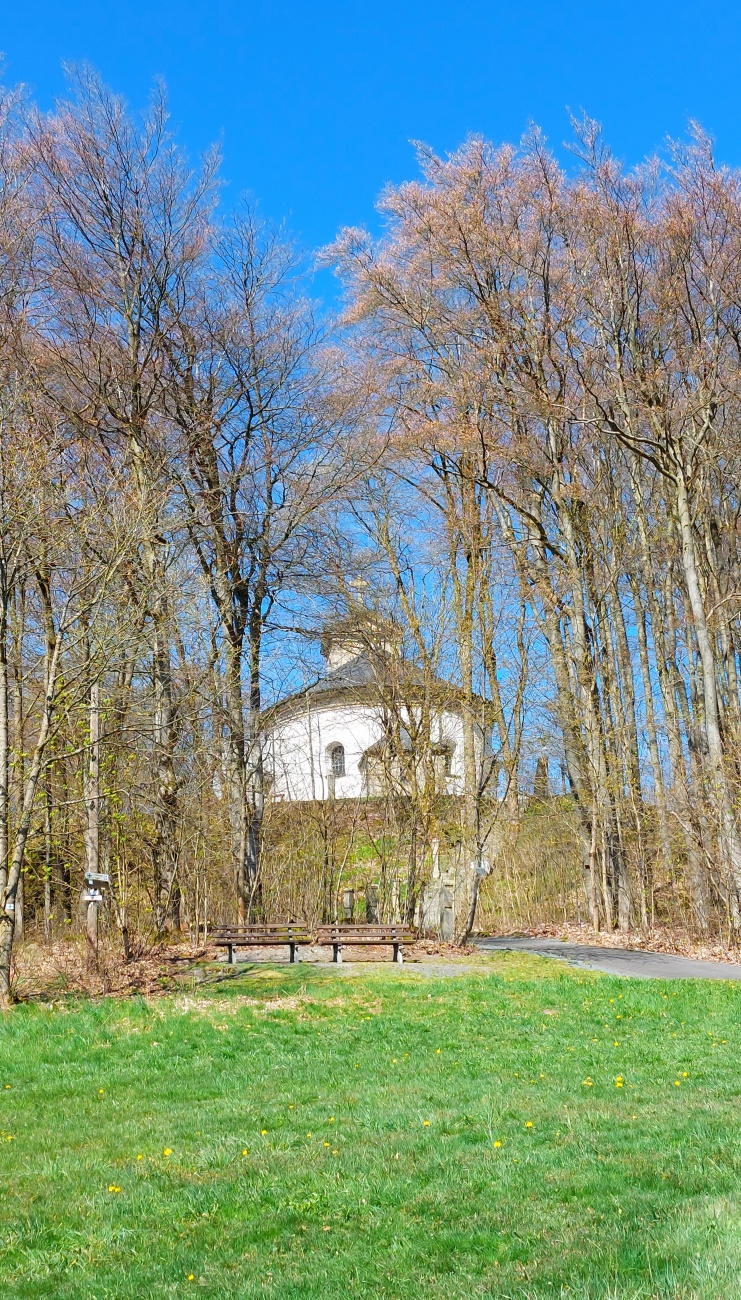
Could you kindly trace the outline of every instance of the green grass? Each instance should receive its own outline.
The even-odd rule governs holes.
[[[290,1300],[463,1298],[741,1298],[741,986],[722,983],[629,981],[582,973],[542,959],[500,955],[452,979],[427,979],[412,968],[336,973],[315,967],[255,967],[217,984],[158,1000],[20,1006],[0,1022],[0,1295],[69,1298],[196,1296]]]

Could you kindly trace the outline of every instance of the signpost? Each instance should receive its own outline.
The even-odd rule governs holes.
[[[87,904],[86,921],[88,964],[93,967],[97,967],[98,953],[98,911],[104,897],[103,891],[110,886],[110,876],[106,874],[88,871],[85,875],[82,901]]]

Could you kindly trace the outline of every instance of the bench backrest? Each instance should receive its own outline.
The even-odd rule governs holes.
[[[316,932],[317,939],[336,939],[340,941],[360,941],[365,940],[371,942],[412,942],[415,936],[408,926],[394,924],[358,925],[339,923],[337,924],[318,926]]]
[[[210,936],[213,941],[222,941],[231,940],[245,942],[249,940],[269,939],[282,940],[286,942],[311,939],[311,932],[304,924],[294,923],[267,925],[221,926],[212,928]]]

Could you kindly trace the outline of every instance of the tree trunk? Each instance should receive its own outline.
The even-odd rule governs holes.
[[[704,712],[704,723],[713,795],[718,823],[721,851],[737,894],[741,887],[741,845],[726,770],[718,707],[716,662],[708,627],[698,570],[690,502],[683,468],[679,467],[675,476],[677,513],[681,540],[681,552],[683,569],[702,669],[702,685]]]
[[[0,895],[6,886],[8,873],[10,798],[9,786],[10,776],[9,692],[9,671],[7,650],[9,593],[4,585],[0,594]]]
[[[15,830],[13,850],[6,883],[4,889],[0,891],[0,1009],[9,1007],[11,999],[11,958],[15,927],[15,911],[18,888],[25,857],[35,798],[50,733],[56,693],[61,643],[61,636],[56,636],[51,657],[46,666],[44,706],[38,734],[25,784],[23,803]]]

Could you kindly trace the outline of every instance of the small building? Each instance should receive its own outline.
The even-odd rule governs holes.
[[[264,717],[264,759],[273,801],[378,798],[390,790],[402,794],[414,784],[434,782],[436,794],[459,795],[463,793],[463,706],[461,689],[440,678],[430,676],[401,657],[393,629],[376,622],[346,620],[328,626],[321,641],[327,669],[311,685],[273,706]],[[479,761],[489,738],[477,721],[474,741]]]

